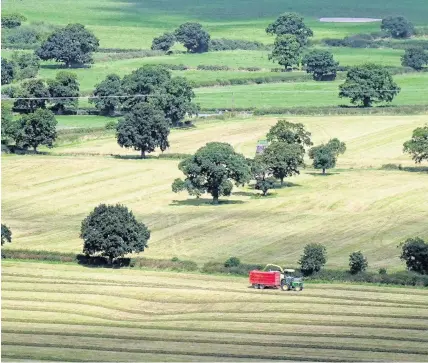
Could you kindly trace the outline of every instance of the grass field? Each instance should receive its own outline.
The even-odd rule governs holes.
[[[339,90],[338,86],[344,82],[337,80],[333,82],[319,82],[311,81],[307,82],[277,83],[244,85],[201,88],[195,89],[196,101],[203,108],[224,108],[228,109],[239,108],[266,108],[278,106],[283,107],[327,106],[350,105],[349,99],[338,97]],[[424,74],[407,74],[394,76],[394,79],[401,88],[400,94],[390,103],[393,105],[402,105],[427,104],[428,80],[428,73]]]
[[[170,0],[161,1],[151,0],[129,0],[119,1],[111,0],[105,1],[99,0],[64,2],[59,6],[57,0],[45,0],[35,3],[29,0],[4,0],[1,8],[6,12],[21,12],[31,21],[47,21],[58,24],[77,22],[88,25],[100,39],[102,47],[137,48],[148,48],[154,36],[173,29],[185,21],[200,21],[214,37],[221,37],[245,39],[272,42],[272,38],[265,34],[264,30],[269,23],[283,11],[296,11],[305,16],[309,25],[314,29],[315,38],[332,37],[341,37],[349,34],[374,31],[379,29],[379,24],[327,24],[316,21],[320,17],[367,17],[382,18],[386,16],[399,14],[407,17],[417,24],[426,24],[426,0],[413,0],[411,4],[397,0],[390,1],[386,8],[383,0],[362,0],[357,3],[341,2],[334,0],[297,2],[289,0],[252,1],[240,0],[229,1],[217,0],[202,4],[195,0],[176,1]]]
[[[93,91],[95,85],[103,80],[108,74],[115,73],[121,76],[128,74],[145,64],[183,64],[194,69],[199,65],[225,65],[235,70],[233,71],[198,71],[194,70],[184,71],[172,71],[174,76],[183,76],[197,83],[203,81],[222,79],[222,80],[260,76],[272,76],[271,68],[279,68],[277,64],[268,60],[269,51],[223,51],[199,54],[180,54],[165,56],[115,60],[109,60],[109,54],[96,54],[94,65],[90,68],[73,69],[72,72],[76,73],[79,79],[81,92],[88,94]],[[383,49],[371,49],[331,48],[332,53],[342,66],[357,65],[369,62],[390,66],[400,66],[400,58],[403,53],[403,50]],[[53,78],[62,69],[55,67],[55,63],[44,63],[38,75],[45,79]],[[261,67],[264,72],[237,72],[238,67]],[[10,56],[10,52],[6,52],[6,56]]]
[[[249,288],[247,279],[189,274],[128,270],[90,269],[78,266],[3,261],[2,266],[2,360],[25,359],[56,361],[250,361],[277,360],[348,361],[428,361],[428,334],[426,328],[428,320],[428,290],[418,289],[329,284],[307,284],[303,292],[262,291]]]
[[[233,254],[248,262],[277,262],[283,264],[295,265],[306,243],[319,242],[327,246],[329,258],[328,267],[347,266],[349,252],[360,249],[368,257],[371,268],[402,269],[397,245],[405,239],[412,236],[428,237],[426,222],[428,207],[426,198],[428,186],[426,173],[377,170],[382,164],[395,163],[410,166],[414,165],[408,156],[402,154],[402,143],[410,137],[412,130],[428,121],[427,116],[412,116],[382,117],[369,116],[365,117],[303,117],[290,119],[304,123],[313,134],[315,144],[337,137],[347,143],[347,153],[339,159],[337,170],[324,177],[309,168],[300,175],[289,179],[290,187],[273,190],[271,198],[257,198],[258,192],[249,187],[235,188],[231,198],[223,198],[225,203],[217,207],[211,206],[204,195],[199,201],[184,194],[172,194],[171,183],[180,173],[177,168],[178,160],[150,159],[144,161],[106,157],[112,154],[132,156],[138,153],[119,148],[112,135],[93,140],[86,140],[52,149],[56,156],[7,156],[2,158],[3,185],[2,218],[14,231],[14,241],[8,248],[80,252],[82,244],[79,235],[80,221],[99,203],[125,203],[152,231],[150,247],[143,255],[148,257],[171,258],[176,256],[202,262],[213,260],[222,261]],[[254,155],[256,141],[264,135],[276,119],[267,117],[224,121],[207,121],[190,130],[173,131],[170,138],[171,152],[190,153],[211,140],[229,142],[239,151],[250,157]]]

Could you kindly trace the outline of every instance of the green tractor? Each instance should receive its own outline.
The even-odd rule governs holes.
[[[303,289],[303,278],[294,276],[296,270],[292,269],[284,269],[277,265],[269,264],[267,264],[263,271],[279,271],[281,274],[281,289],[289,291],[290,290],[298,291],[302,291]]]

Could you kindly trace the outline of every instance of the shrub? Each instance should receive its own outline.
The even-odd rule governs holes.
[[[22,22],[27,20],[26,17],[20,14],[16,13],[13,13],[9,14],[2,14],[1,19],[1,27],[4,28],[14,28],[20,26]]]
[[[172,70],[176,70],[181,71],[188,70],[189,68],[189,67],[183,64],[161,64],[166,68]]]
[[[384,268],[380,268],[378,271],[379,274],[382,275],[386,275],[387,274],[387,270]]]
[[[198,65],[197,68],[199,70],[216,71],[226,71],[231,69],[227,66],[223,65]]]
[[[237,69],[244,71],[248,71],[252,72],[261,71],[261,68],[259,67],[240,67]]]
[[[227,267],[235,267],[240,265],[240,259],[236,257],[231,257],[225,261],[224,266]]]
[[[310,275],[321,270],[322,266],[324,266],[327,260],[326,251],[325,246],[315,243],[307,244],[304,249],[304,253],[298,263],[300,264],[302,273],[305,275]]]
[[[218,39],[211,39],[209,43],[209,51],[215,51],[236,50],[266,50],[270,47],[262,43],[256,41],[252,41],[233,39],[220,38]]]
[[[355,274],[366,270],[368,266],[368,264],[367,260],[361,252],[362,251],[357,251],[359,252],[354,252],[350,254],[349,261],[350,270],[351,274]]]
[[[114,121],[110,121],[105,124],[105,129],[108,130],[116,130],[117,124],[118,123]]]

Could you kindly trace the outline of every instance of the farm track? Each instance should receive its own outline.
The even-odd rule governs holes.
[[[376,287],[328,284],[320,285],[309,284],[302,293],[288,293],[272,290],[258,291],[247,288],[247,279],[191,274],[125,270],[90,270],[79,266],[32,263],[30,267],[23,263],[6,261],[2,267],[2,359],[16,359],[104,361],[168,360],[172,361],[285,360],[316,361],[424,361],[428,361],[428,315],[426,311],[428,291],[420,289]]]

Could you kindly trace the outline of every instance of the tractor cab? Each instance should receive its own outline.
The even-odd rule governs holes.
[[[281,274],[281,289],[284,290],[296,290],[298,289],[299,291],[303,290],[303,279],[295,276],[295,270],[293,269],[285,269],[277,265],[272,264],[268,264],[263,270],[264,271],[279,271]]]

